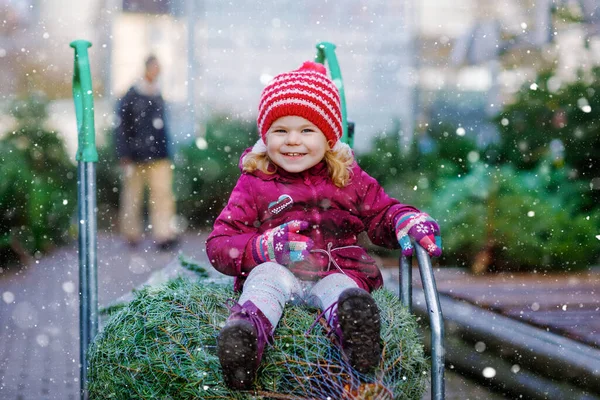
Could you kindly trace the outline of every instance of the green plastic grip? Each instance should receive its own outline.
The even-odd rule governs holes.
[[[76,40],[70,43],[70,47],[74,48],[73,99],[74,99],[78,132],[78,147],[76,155],[76,160],[86,162],[98,162],[98,155],[95,142],[94,108],[92,84],[88,54],[88,48],[93,45],[88,41],[82,40]]]
[[[323,64],[327,61],[331,77],[338,90],[340,95],[342,118],[342,122],[343,132],[341,141],[348,144],[353,147],[352,139],[348,134],[348,128],[344,87],[341,72],[335,51],[336,46],[332,43],[328,42],[321,42],[316,45],[317,53],[315,57],[315,62]]]

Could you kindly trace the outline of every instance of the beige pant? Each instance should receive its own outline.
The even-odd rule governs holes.
[[[136,241],[141,239],[143,231],[141,216],[144,197],[144,190],[146,183],[149,188],[149,201],[150,221],[154,238],[158,243],[175,237],[174,223],[175,209],[175,201],[172,189],[173,174],[171,161],[166,159],[141,164],[131,163],[126,166],[123,172],[120,206],[120,229],[122,234],[127,240]]]

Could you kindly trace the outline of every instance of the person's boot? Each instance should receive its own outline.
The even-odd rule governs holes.
[[[337,309],[333,316],[331,325],[339,340],[344,354],[353,368],[362,373],[367,372],[379,363],[381,357],[380,334],[380,314],[376,302],[368,292],[359,288],[351,288],[343,291],[338,298]]]
[[[251,301],[247,301],[242,305],[235,303],[230,309],[231,313],[224,327],[219,334],[217,343],[218,355],[225,383],[230,388],[238,390],[247,390],[251,388],[266,344],[271,337],[272,325],[259,308]]]

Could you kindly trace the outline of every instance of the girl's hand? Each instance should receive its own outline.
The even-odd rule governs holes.
[[[410,257],[413,253],[413,246],[410,239],[412,238],[417,242],[428,252],[430,256],[439,257],[442,253],[442,245],[439,226],[435,220],[425,213],[405,213],[396,217],[395,226],[396,236],[402,249],[402,254]]]
[[[255,261],[259,264],[270,261],[286,266],[292,263],[304,260],[307,258],[314,244],[310,238],[304,235],[297,233],[308,228],[310,223],[304,221],[294,220],[266,231],[261,235],[254,239],[252,250],[252,254]]]

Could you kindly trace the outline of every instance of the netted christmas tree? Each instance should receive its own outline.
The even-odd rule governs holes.
[[[319,314],[319,310],[298,306],[287,307],[274,335],[274,343],[266,349],[253,390],[245,392],[233,391],[224,386],[216,351],[216,339],[229,313],[224,303],[230,298],[237,298],[228,284],[179,277],[160,286],[144,288],[136,292],[133,300],[119,309],[112,308],[110,317],[89,350],[90,370],[88,387],[91,398],[116,399],[252,399],[259,398],[282,399],[421,399],[429,373],[415,319],[401,304],[396,295],[384,289],[374,292],[374,297],[381,311],[383,354],[381,364],[371,374],[359,374],[347,365],[337,347],[332,342],[324,321],[308,332],[311,325]]]

